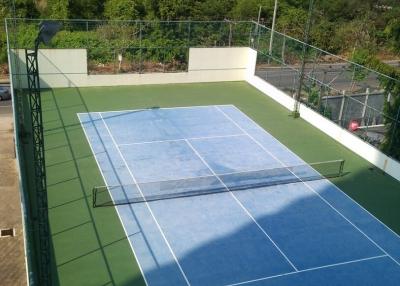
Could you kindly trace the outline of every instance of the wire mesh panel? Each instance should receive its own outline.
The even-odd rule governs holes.
[[[275,31],[271,44],[271,30],[253,22],[227,21],[172,21],[162,22],[140,21],[116,21],[62,20],[62,29],[53,39],[50,49],[85,49],[88,65],[80,74],[161,73],[187,71],[189,47],[250,47],[258,50],[256,74],[293,97],[299,83],[299,71],[301,62],[305,56],[305,70],[304,83],[300,98],[302,102],[361,138],[379,148],[389,156],[400,159],[400,86],[399,81],[352,62],[348,61],[309,45],[303,55],[304,43]],[[250,188],[318,179],[339,174],[342,168],[336,164],[297,166],[279,169],[224,175],[193,180],[160,182],[140,184],[140,190],[135,186],[97,187],[94,192],[95,205],[113,205],[120,202],[141,201],[162,198],[168,193],[177,196],[197,195],[242,190]],[[10,73],[13,89],[17,151],[21,168],[22,193],[25,199],[34,195],[34,161],[32,133],[29,105],[25,91],[27,73],[25,64],[19,56],[19,49],[33,49],[40,20],[24,19],[11,19],[6,22],[11,66]],[[28,262],[33,274],[35,270],[35,255],[39,255],[37,242],[41,239],[32,239],[36,222],[34,218],[26,217],[28,228]],[[30,202],[25,204],[27,213],[34,212],[37,205]],[[67,82],[74,86],[73,80]]]
[[[392,134],[398,134],[390,129],[398,125],[398,112],[400,108],[398,102],[400,81],[329,53],[311,45],[307,45],[296,39],[275,31],[271,37],[271,29],[253,22],[239,21],[134,21],[64,20],[62,29],[54,38],[50,48],[75,49],[86,49],[88,66],[84,74],[154,73],[183,72],[188,70],[189,47],[233,47],[248,46],[257,50],[256,75],[276,86],[290,96],[294,96],[298,89],[301,64],[304,58],[305,62],[303,86],[298,100],[347,129],[353,119],[361,126],[382,124],[387,125],[386,132],[379,145],[374,138],[374,144],[389,155],[394,152],[387,142],[393,142]],[[16,19],[14,27],[8,27],[15,30],[11,34],[10,48],[12,52],[17,49],[32,48],[40,20],[24,19]],[[369,109],[374,110],[367,122],[365,117]],[[366,103],[364,95],[359,98],[358,94],[371,94]],[[24,82],[24,78],[14,76],[16,81]],[[21,75],[25,73],[23,68],[17,73]],[[370,143],[368,136],[361,137]],[[307,47],[303,55],[303,46]]]
[[[292,97],[298,90],[301,65],[304,57],[305,64],[304,69],[304,77],[298,100],[361,138],[377,147],[390,156],[400,160],[400,152],[396,152],[392,146],[400,146],[395,143],[399,136],[398,132],[400,107],[399,101],[400,95],[400,80],[388,76],[356,63],[347,60],[278,32],[274,32],[270,51],[270,40],[271,30],[264,26],[260,25],[256,28],[257,40],[255,46],[258,50],[258,54],[255,75],[265,80],[285,92]],[[367,131],[371,125],[374,131]],[[303,46],[307,46],[303,54]]]

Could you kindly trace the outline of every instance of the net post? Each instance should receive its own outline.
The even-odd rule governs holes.
[[[339,171],[339,174],[338,174],[340,178],[343,174],[345,160],[341,160]]]
[[[93,208],[97,207],[96,206],[96,204],[97,194],[95,186],[92,190],[92,198]]]

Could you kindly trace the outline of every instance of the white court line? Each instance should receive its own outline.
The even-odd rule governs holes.
[[[344,219],[362,234],[380,250],[393,260],[394,262],[400,266],[400,263],[396,260],[378,244],[371,238],[359,228],[344,215],[331,204],[316,191],[308,184],[305,182],[289,169],[288,170],[295,176],[308,188],[313,192],[323,201],[335,211]],[[240,126],[230,117],[217,106],[216,107],[217,109],[229,119],[233,123],[240,129],[245,133],[258,145],[267,153],[271,156],[276,160],[282,164],[282,166],[287,167],[289,167],[284,163],[268,150],[259,142],[254,138],[245,130]]]
[[[378,255],[380,256],[375,256],[367,258],[360,259],[349,261],[338,263],[332,264],[316,267],[300,270],[296,272],[289,272],[287,273],[270,276],[260,278],[251,280],[244,281],[236,283],[224,285],[227,286],[233,286],[242,285],[250,283],[262,281],[271,279],[281,277],[287,276],[300,273],[313,271],[321,269],[334,267],[344,265],[361,262],[371,260],[387,257],[387,255]]]
[[[161,107],[151,108],[153,107],[138,109],[116,110],[104,111],[100,111],[103,113],[114,113],[123,112],[121,113],[128,112],[149,111],[152,110],[160,110],[179,109],[190,109],[203,108],[207,108],[205,107],[212,108],[216,106],[214,105],[200,105],[196,106],[188,106],[168,107]],[[98,113],[100,113],[97,111],[92,111],[94,112],[90,112],[76,113],[79,114]],[[221,106],[232,106],[234,105],[227,104],[225,105],[218,105]]]
[[[118,206],[115,205],[115,209],[117,213],[118,217],[123,228],[125,234],[129,242],[129,244],[136,260],[141,273],[146,285],[149,285],[144,274],[144,272],[140,264],[140,262],[138,258],[131,242],[129,238],[128,233],[126,229],[118,209]],[[100,163],[98,161],[96,154],[93,149],[92,145],[87,134],[85,127],[82,123],[79,115],[77,115],[87,141],[94,157],[99,170],[105,184],[108,184],[106,179],[101,169]],[[114,199],[112,193],[110,193],[111,198],[114,203]],[[96,130],[95,124],[91,122],[90,120],[90,125],[91,123]],[[105,146],[103,146],[104,148],[105,150]]]
[[[377,218],[366,210],[365,208],[360,205],[345,193],[342,193],[345,195],[355,203],[360,206],[363,210],[369,214],[382,224],[384,226],[397,236],[400,236],[396,233],[382,222]],[[247,117],[254,123],[256,124],[255,126],[264,132],[266,131],[264,130],[250,118],[247,115],[243,114]],[[295,155],[293,152],[284,145],[282,144],[289,152]],[[234,107],[237,111],[238,109],[233,105],[219,105],[222,106],[229,106]],[[333,186],[339,190],[338,187],[330,182]],[[302,272],[306,270],[302,270],[298,272]],[[324,267],[330,267],[328,266],[321,266]],[[239,284],[232,284],[235,285],[241,285]],[[97,158],[96,157],[96,161],[98,164],[97,159]],[[121,112],[119,111],[114,111],[117,112]],[[87,113],[82,113],[85,114],[89,114]],[[100,168],[99,164],[98,163],[99,168]],[[387,256],[389,255],[385,255],[383,256]],[[144,109],[147,110],[149,109]],[[86,131],[85,134],[86,136]],[[139,262],[138,259],[137,261]],[[295,273],[297,272],[292,272]],[[93,153],[93,150],[92,151]],[[104,177],[103,178],[104,180]]]
[[[369,215],[376,220],[397,237],[400,239],[400,235],[394,231],[384,223],[378,218],[366,209],[356,201],[347,194],[344,192],[329,180],[325,180],[341,193],[344,195],[354,203],[357,205],[364,211]],[[234,108],[251,121],[257,128],[258,129],[269,135],[273,137],[273,136],[265,131],[262,127],[246,114],[234,105],[230,104],[228,105],[217,105],[219,106],[223,106],[232,107]],[[304,160],[302,159],[285,145],[275,138],[274,139],[280,143],[280,145],[284,147],[289,153],[293,155],[297,158],[304,162]],[[305,164],[307,164],[306,161]]]
[[[164,140],[146,141],[142,142],[126,143],[122,143],[117,145],[120,146],[128,146],[135,145],[150,144],[157,143],[176,142],[188,140],[199,140],[206,139],[223,138],[238,137],[243,136],[247,136],[247,135],[243,133],[241,134],[222,135],[198,137],[186,138],[174,139]]]
[[[208,164],[205,160],[192,145],[187,139],[186,141],[187,143],[204,164],[215,176],[231,195],[239,205],[251,219],[264,234],[276,248],[291,266],[297,271],[299,270],[296,267],[272,239],[267,233],[259,224],[255,219],[243,205],[237,198],[230,190],[226,185],[213,170]]]
[[[146,205],[159,230],[165,242],[171,253],[187,284],[187,285],[191,285],[190,284],[187,277],[182,268],[175,254],[172,249],[171,245],[170,245],[155,216],[148,203],[149,202],[145,202]],[[132,179],[136,185],[143,199],[145,199],[144,195],[141,189],[129,167],[123,155],[115,141],[115,140],[112,134],[102,116],[100,112],[99,113],[99,114],[103,123],[109,134],[111,139],[126,167]]]

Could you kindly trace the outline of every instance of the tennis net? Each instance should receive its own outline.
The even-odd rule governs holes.
[[[310,181],[342,176],[344,167],[344,160],[329,161],[291,166],[251,171],[226,173],[215,176],[214,175],[173,180],[169,180],[114,186],[97,186],[93,188],[93,207],[110,206],[139,203],[170,199],[216,194],[220,193],[272,186],[276,185],[287,184]]]

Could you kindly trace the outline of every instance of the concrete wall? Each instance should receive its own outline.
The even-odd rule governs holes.
[[[300,104],[300,116],[305,120],[343,145],[390,175],[400,181],[400,163],[384,154],[376,148],[358,137],[347,130],[342,128],[330,120],[304,105]],[[255,75],[246,80],[250,84],[285,107],[291,112],[294,108],[295,100],[285,93]]]
[[[245,69],[249,61],[248,52],[248,48],[190,48],[189,53],[189,64],[188,71],[211,70],[234,70],[238,69],[241,70]]]
[[[87,75],[87,53],[85,49],[43,49],[39,50],[39,67],[41,83],[41,87],[78,87],[101,86],[132,85],[155,84],[180,83],[210,82],[229,81],[238,81],[246,79],[255,64],[256,52],[249,48],[189,48],[189,57],[188,72],[163,73],[126,74],[92,75]],[[14,66],[20,64],[19,68],[22,80],[21,85],[26,88],[26,80],[25,55],[23,50],[18,50],[17,62],[12,61]]]

